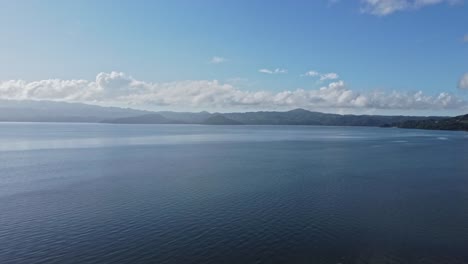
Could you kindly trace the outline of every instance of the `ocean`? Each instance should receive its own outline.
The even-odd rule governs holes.
[[[0,263],[289,263],[451,263],[468,263],[468,132],[409,130],[390,128],[304,126],[214,126],[192,125],[126,125],[47,123],[0,123]]]

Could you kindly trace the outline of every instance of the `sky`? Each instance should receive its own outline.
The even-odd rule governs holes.
[[[0,99],[66,101],[154,110],[199,111],[225,111],[286,110],[297,108],[336,113],[439,115],[452,115],[468,113],[468,1],[460,0],[321,0],[314,1],[296,0],[216,0],[102,1],[0,0]]]

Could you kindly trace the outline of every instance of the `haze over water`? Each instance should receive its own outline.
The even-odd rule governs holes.
[[[355,127],[273,126],[125,125],[2,123],[0,129],[0,263],[468,263],[468,133]]]

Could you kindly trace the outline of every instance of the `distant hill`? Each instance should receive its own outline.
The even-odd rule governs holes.
[[[30,101],[26,100],[22,101],[12,100],[0,100],[0,122],[88,122],[92,123],[99,122],[105,119],[111,119],[134,116],[143,115],[151,112],[131,109],[114,107],[105,107],[76,103],[71,103],[47,101]]]
[[[296,109],[284,112],[274,111],[263,111],[239,113],[180,112],[163,111],[159,112],[144,111],[125,108],[107,107],[77,103],[71,103],[47,101],[28,101],[0,100],[0,122],[77,122],[127,124],[195,124],[218,125],[318,125],[339,126],[394,126],[406,128],[446,129],[457,130],[466,130],[466,116],[452,118],[442,117],[396,116],[362,115],[344,115],[315,112],[302,109]]]
[[[141,116],[126,117],[114,119],[107,120],[103,120],[102,123],[126,124],[182,124],[185,122],[174,120],[173,120],[166,118],[160,114],[156,113],[150,113],[152,114],[139,115]]]
[[[204,122],[206,120],[214,114],[205,111],[201,112],[176,112],[166,111],[162,111],[157,113],[168,119],[177,120],[186,123],[191,124],[189,123],[196,124],[200,124]]]
[[[330,114],[310,111],[303,109],[296,109],[287,112],[263,111],[258,112],[236,113],[227,113],[222,115],[228,118],[243,123],[241,124],[258,125],[318,125],[341,126],[379,126],[390,123],[402,122],[409,120],[424,120],[429,117],[411,116],[390,116],[368,115],[348,115]],[[433,118],[437,119],[440,117],[435,117]]]
[[[386,126],[402,128],[424,129],[437,130],[457,130],[468,131],[468,114],[451,118],[438,119],[416,120],[410,120],[402,122],[391,124]]]
[[[163,112],[156,112],[160,115],[169,120],[162,119],[159,117],[152,122],[147,115],[140,117],[121,118],[116,120],[108,120],[103,122],[112,123],[129,123],[133,124],[138,123],[151,123],[158,124],[171,122],[175,124],[179,123],[200,124],[223,125],[236,125],[240,124],[249,125],[318,125],[341,126],[382,126],[386,124],[398,123],[410,120],[427,120],[429,117],[407,116],[390,116],[356,115],[343,115],[314,112],[302,109],[297,109],[284,112],[270,111],[266,111],[239,113],[216,113],[212,114],[207,112],[193,113]],[[430,117],[435,119],[441,119],[441,117]]]
[[[206,119],[203,123],[203,124],[210,125],[241,125],[242,123],[238,121],[233,120],[226,117],[221,114],[216,114]]]

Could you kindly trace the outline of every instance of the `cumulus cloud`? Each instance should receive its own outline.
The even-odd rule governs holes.
[[[227,59],[222,57],[216,56],[215,56],[211,58],[210,63],[213,64],[219,64],[223,63],[227,61]]]
[[[263,68],[265,69],[260,69],[259,71],[260,73],[271,74],[284,74],[288,72],[288,70],[286,69],[277,68],[273,70],[267,69]]]
[[[336,81],[317,89],[305,89],[287,90],[276,92],[266,90],[254,91],[242,90],[232,85],[214,80],[179,81],[166,83],[151,83],[137,80],[130,76],[120,72],[113,72],[109,73],[99,73],[93,81],[83,80],[66,80],[54,79],[28,82],[20,80],[0,81],[0,99],[31,100],[47,100],[90,103],[104,103],[108,105],[119,105],[124,104],[180,107],[198,109],[231,109],[235,108],[244,109],[279,109],[300,107],[310,109],[374,109],[407,110],[466,109],[468,105],[466,101],[447,93],[441,93],[435,96],[427,95],[422,92],[392,92],[374,91],[364,93],[348,89],[343,81]],[[466,76],[463,85],[467,85]]]
[[[468,89],[468,72],[466,73],[460,78],[458,86],[459,89]]]
[[[327,73],[320,73],[316,71],[312,70],[301,75],[301,76],[312,77],[319,77],[319,79],[320,81],[333,80],[339,79],[339,75],[338,74],[333,72]]]
[[[422,8],[426,6],[434,5],[443,3],[447,3],[451,5],[457,4],[462,2],[464,0],[362,0],[361,12],[368,13],[373,15],[382,16],[386,16],[398,11],[413,10]]]

